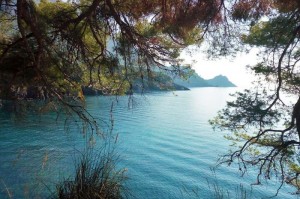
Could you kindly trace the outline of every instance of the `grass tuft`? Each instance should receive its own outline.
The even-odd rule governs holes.
[[[92,149],[87,153],[82,154],[75,168],[75,175],[73,179],[69,179],[65,180],[56,186],[56,195],[52,198],[59,199],[105,199],[119,199],[124,198],[125,190],[123,184],[126,178],[125,173],[125,169],[121,170],[117,170],[115,166],[116,162],[116,159],[113,153],[107,153],[103,150],[95,154],[95,153]]]

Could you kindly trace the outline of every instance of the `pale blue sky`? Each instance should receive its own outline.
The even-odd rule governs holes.
[[[240,87],[250,87],[251,83],[254,79],[254,75],[249,73],[251,72],[246,69],[246,65],[255,65],[258,61],[255,55],[259,52],[257,50],[253,50],[248,53],[240,53],[234,58],[220,58],[213,60],[208,60],[206,56],[199,51],[197,52],[192,52],[191,54],[187,53],[183,53],[181,57],[186,60],[185,63],[191,64],[193,69],[202,77],[205,79],[209,79],[221,74],[226,76],[235,84]]]

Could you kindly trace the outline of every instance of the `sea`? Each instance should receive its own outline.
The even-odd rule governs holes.
[[[243,176],[236,165],[218,164],[221,156],[234,149],[230,142],[224,138],[229,132],[214,131],[208,121],[217,115],[218,111],[226,106],[226,101],[234,99],[228,94],[236,92],[240,88],[194,88],[188,91],[172,91],[137,94],[130,96],[95,96],[86,98],[86,109],[90,115],[99,125],[100,129],[91,133],[90,129],[85,127],[78,118],[71,115],[62,114],[60,111],[49,113],[19,116],[9,111],[0,108],[0,198],[50,198],[55,192],[56,183],[72,178],[78,158],[82,154],[89,148],[100,150],[110,136],[110,145],[117,157],[116,168],[124,171],[126,179],[123,183],[127,198],[150,199],[201,198],[207,199],[216,198],[269,198],[275,195],[280,185],[280,180],[274,176],[271,180],[263,181],[261,185],[254,185],[256,181],[257,168],[250,168]],[[275,198],[298,198],[295,187],[284,184]]]

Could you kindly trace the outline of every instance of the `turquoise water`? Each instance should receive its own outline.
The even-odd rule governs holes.
[[[255,181],[255,170],[249,171],[242,179],[236,167],[223,166],[215,168],[218,157],[227,152],[229,143],[222,136],[228,132],[214,132],[208,124],[208,119],[212,118],[225,105],[226,100],[230,98],[229,93],[235,92],[236,88],[200,88],[189,91],[163,92],[135,96],[130,100],[126,97],[87,97],[87,109],[99,120],[109,123],[111,103],[113,102],[114,135],[118,134],[117,150],[120,156],[119,168],[126,167],[129,179],[125,182],[133,198],[214,198],[214,184],[222,192],[230,194],[230,198],[239,198],[236,194],[236,189],[241,185],[251,194],[251,198],[266,198],[274,195],[279,184],[274,180],[270,182],[266,182],[261,186],[251,186]],[[15,120],[10,113],[1,110],[0,117],[0,198],[9,198],[8,193],[15,198],[32,198],[33,194],[39,194],[42,198],[50,194],[46,187],[53,188],[58,179],[62,179],[72,173],[75,154],[83,148],[86,138],[83,134],[78,133],[81,128],[74,125],[65,125],[64,121],[54,119],[54,115],[43,116],[39,117],[33,116],[26,121]],[[296,190],[285,184],[277,198],[298,198],[290,193]]]

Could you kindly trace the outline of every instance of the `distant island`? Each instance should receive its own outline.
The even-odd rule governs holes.
[[[143,79],[135,77],[132,81],[132,90],[126,92],[129,94],[133,92],[138,93],[157,91],[163,91],[186,90],[191,90],[188,88],[199,87],[236,87],[236,85],[231,82],[226,76],[219,75],[211,79],[205,79],[200,76],[194,71],[188,79],[174,78],[170,75],[164,72],[156,72],[151,72],[151,76],[144,77]],[[103,91],[99,90],[85,86],[82,89],[84,95],[103,95]]]
[[[189,90],[189,88],[196,87],[236,87],[236,85],[231,82],[226,76],[220,75],[217,76],[211,79],[206,80],[201,77],[195,72],[193,72],[191,76],[187,79],[186,80],[176,77],[178,78],[173,78],[169,75],[163,72],[153,72],[151,76],[152,77],[147,77],[142,80],[138,78],[133,81],[133,91],[136,92],[144,92],[157,91],[180,90]]]
[[[174,79],[174,83],[188,88],[195,87],[236,87],[236,85],[231,82],[226,76],[220,75],[217,76],[211,79],[209,79],[207,80],[201,77],[196,73],[193,73],[192,77],[191,75],[187,80],[179,79],[181,78],[176,78]]]

